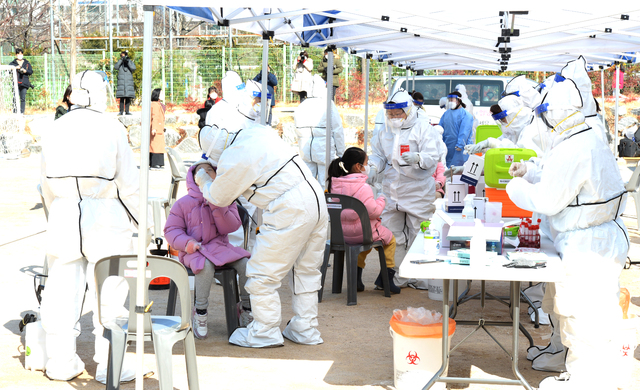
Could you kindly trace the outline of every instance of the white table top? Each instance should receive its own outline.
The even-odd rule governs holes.
[[[399,276],[406,278],[423,279],[447,279],[470,280],[509,281],[555,282],[561,280],[564,275],[560,259],[551,241],[545,236],[541,236],[541,249],[549,257],[546,268],[528,269],[505,268],[501,265],[509,261],[500,255],[502,263],[485,266],[462,265],[443,263],[412,264],[410,260],[430,259],[423,251],[424,239],[422,234],[418,234],[399,268]],[[440,253],[445,255],[448,248],[443,248]]]

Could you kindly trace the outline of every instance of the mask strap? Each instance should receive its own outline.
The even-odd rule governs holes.
[[[220,129],[219,128],[219,133],[210,145],[206,153],[204,154],[208,157],[209,157],[211,152],[212,152],[213,148],[217,142],[217,141],[221,134],[222,130]],[[225,140],[225,144],[223,147],[223,151],[226,146],[226,144],[228,140],[229,133],[227,131],[227,139]]]
[[[555,132],[555,129],[561,124],[565,121],[570,118],[574,115],[575,115],[580,111],[577,111],[567,117],[561,121],[550,130],[553,132]],[[567,130],[564,130],[561,134]],[[572,128],[576,126],[571,127]]]
[[[505,126],[508,127],[511,125],[511,124],[522,110],[523,108],[523,107],[516,113],[516,117],[515,115],[514,118]]]

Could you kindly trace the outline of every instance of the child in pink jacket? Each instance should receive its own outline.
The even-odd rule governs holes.
[[[446,181],[446,179],[444,175],[445,168],[443,163],[442,162],[438,162],[436,169],[433,175],[434,179],[436,183],[436,197],[438,197],[443,198],[445,193],[444,192],[444,185]]]
[[[235,202],[226,207],[218,207],[207,202],[194,179],[196,173],[200,170],[205,170],[215,181],[216,169],[208,160],[202,159],[189,168],[186,178],[188,194],[176,201],[172,207],[164,229],[166,239],[171,247],[178,250],[180,262],[193,271],[195,275],[196,295],[192,321],[195,336],[201,340],[207,337],[207,315],[208,299],[214,277],[215,267],[224,265],[236,269],[239,279],[240,297],[241,301],[238,306],[240,325],[245,326],[252,321],[249,293],[245,290],[246,276],[246,266],[250,253],[229,243],[228,234],[237,230],[242,225]]]
[[[381,225],[380,217],[385,205],[385,198],[381,196],[374,200],[372,188],[366,183],[368,175],[368,157],[362,149],[355,147],[351,147],[345,151],[342,157],[332,161],[328,169],[328,189],[329,193],[346,195],[356,198],[362,202],[368,211],[373,235],[373,241],[383,241],[383,249],[385,256],[391,292],[398,294],[402,290],[394,284],[393,277],[395,275],[394,262],[396,243],[395,238],[389,229]],[[345,242],[351,244],[363,243],[363,235],[361,223],[357,214],[351,210],[346,210],[341,215],[341,220]],[[365,287],[362,281],[362,272],[365,265],[365,258],[371,250],[359,253],[358,259],[357,280],[357,291],[364,291]],[[376,289],[383,289],[382,277],[380,273],[375,281]]]

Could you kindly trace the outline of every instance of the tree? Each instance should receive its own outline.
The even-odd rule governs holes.
[[[42,52],[42,44],[48,41],[49,27],[48,19],[49,15],[49,3],[37,0],[0,0],[0,45],[4,42],[8,42],[14,47],[24,48],[25,54],[37,54]]]

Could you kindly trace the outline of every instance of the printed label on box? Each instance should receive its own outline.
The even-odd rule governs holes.
[[[499,179],[499,184],[508,184],[511,180],[512,179]]]
[[[410,146],[408,145],[400,145],[400,154],[403,155],[405,153],[410,152]]]

